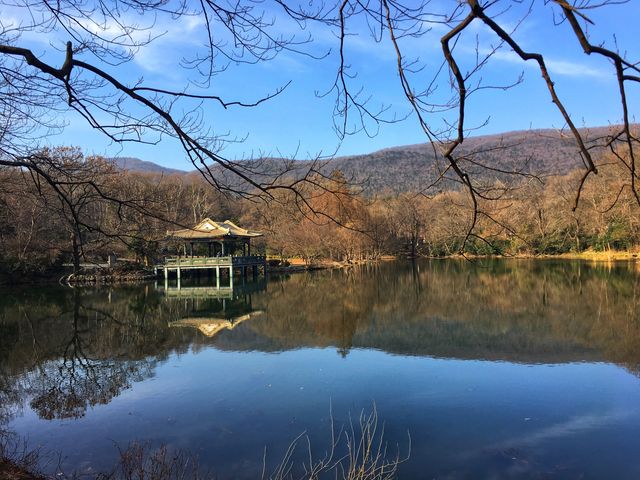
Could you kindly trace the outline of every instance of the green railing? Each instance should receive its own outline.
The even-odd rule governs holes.
[[[251,255],[253,256],[233,256],[211,257],[166,257],[164,265],[168,267],[198,267],[233,266],[256,265],[263,264],[266,260],[266,256]]]
[[[234,266],[239,265],[237,266],[248,265],[260,265],[266,263],[266,256],[252,255],[250,256],[240,256],[232,257],[233,263]]]

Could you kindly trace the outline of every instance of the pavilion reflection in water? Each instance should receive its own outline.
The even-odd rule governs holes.
[[[223,330],[232,330],[240,324],[263,314],[262,310],[254,309],[252,303],[252,295],[258,292],[266,290],[266,281],[261,279],[239,285],[223,286],[214,286],[199,284],[189,284],[181,285],[179,281],[169,285],[165,283],[164,288],[156,287],[165,297],[165,301],[175,305],[176,317],[167,324],[172,328],[191,328],[196,329],[210,339]]]

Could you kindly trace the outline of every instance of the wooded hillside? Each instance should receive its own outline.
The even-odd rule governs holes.
[[[77,149],[65,147],[43,150],[26,169],[0,168],[0,272],[7,274],[56,271],[66,262],[78,269],[82,261],[103,263],[109,254],[131,257],[148,266],[179,248],[164,241],[167,230],[192,227],[205,217],[233,221],[242,226],[266,234],[255,245],[256,251],[284,258],[301,257],[309,263],[325,259],[348,262],[380,258],[383,254],[441,256],[460,253],[481,254],[555,254],[588,250],[633,249],[640,245],[640,206],[628,182],[619,151],[592,150],[600,172],[583,183],[584,171],[570,141],[555,133],[539,131],[476,138],[464,145],[470,151],[467,171],[477,170],[471,181],[481,185],[483,194],[474,200],[452,180],[439,183],[434,189],[425,189],[441,164],[427,145],[400,147],[357,157],[335,158],[322,167],[323,171],[304,172],[304,178],[313,180],[298,190],[273,190],[270,202],[220,191],[197,172],[171,173],[153,170],[153,164],[128,161],[126,171],[106,159],[85,156]],[[255,161],[253,170],[266,172],[280,165],[274,160]],[[363,190],[349,178],[368,179],[371,188]],[[309,163],[297,160],[295,168],[304,170]]]
[[[545,176],[557,174],[566,174],[582,166],[575,140],[563,132],[549,129],[508,132],[497,135],[469,137],[460,149],[474,161],[460,161],[465,168],[482,178],[491,177],[507,180],[511,177],[507,172],[515,172]],[[396,193],[421,191],[427,185],[434,181],[445,166],[442,158],[437,156],[433,145],[426,143],[394,147],[360,155],[337,157],[327,161],[324,167],[325,172],[340,170],[346,177],[363,186],[369,196],[385,192]],[[149,161],[126,157],[112,159],[119,168],[138,172],[167,174],[198,175],[198,172],[187,172],[165,167]],[[609,132],[608,126],[581,130],[584,137],[592,139],[601,138]],[[262,170],[275,172],[281,159],[260,160]],[[298,167],[304,170],[305,160],[297,160]],[[483,166],[489,166],[495,170],[489,170]]]

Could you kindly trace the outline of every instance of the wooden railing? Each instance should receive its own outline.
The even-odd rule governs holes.
[[[186,267],[191,266],[228,266],[232,264],[232,256],[225,256],[223,257],[167,257],[165,260],[165,266],[182,266]]]
[[[264,264],[266,261],[266,256],[254,255],[250,256],[232,256],[210,257],[166,257],[164,265],[168,267],[196,267],[235,266],[258,265]]]
[[[258,255],[252,255],[250,256],[242,256],[232,257],[234,266],[239,265],[237,266],[248,265],[258,265],[266,263],[266,257]]]

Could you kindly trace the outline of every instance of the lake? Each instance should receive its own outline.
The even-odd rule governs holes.
[[[42,451],[60,455],[59,462],[44,454],[42,468],[89,475],[112,470],[122,451],[133,442],[197,455],[200,466],[220,478],[260,478],[264,466],[267,478],[281,461],[293,441],[304,432],[290,456],[292,473],[299,474],[310,448],[315,459],[328,455],[335,432],[337,459],[346,451],[343,437],[359,438],[359,415],[377,415],[376,440],[387,446],[386,458],[404,460],[398,467],[399,478],[640,478],[640,269],[634,264],[601,264],[547,260],[435,261],[390,262],[344,270],[324,271],[235,282],[234,289],[215,291],[209,278],[176,283],[93,288],[41,287],[0,289],[0,428],[14,433]]]

